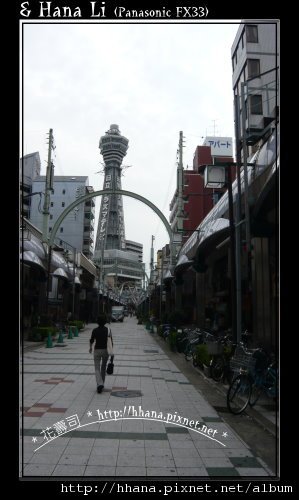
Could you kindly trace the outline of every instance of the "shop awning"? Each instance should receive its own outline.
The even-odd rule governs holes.
[[[30,234],[30,239],[21,239],[22,247],[25,251],[31,251],[35,253],[39,258],[43,260],[46,259],[46,252],[44,247],[41,241],[37,239],[34,235]]]
[[[179,259],[175,267],[175,272],[181,272],[186,270],[192,265],[194,261],[193,260],[189,260],[187,256],[184,254],[182,254],[179,258]]]
[[[229,220],[225,218],[217,218],[219,219],[212,220],[204,227],[202,228],[202,232],[200,233],[198,243],[199,241],[199,245],[203,243],[203,242],[214,234],[220,231],[229,227]]]
[[[170,272],[172,271],[168,270],[165,275],[163,279],[163,281],[165,281],[170,280],[174,278],[174,275]]]
[[[22,251],[24,252],[20,253],[20,258],[22,261],[27,263],[33,266],[36,266],[40,268],[44,271],[46,271],[46,270],[40,258],[32,251]]]
[[[69,278],[66,272],[61,268],[57,268],[52,274],[52,276],[59,278],[60,278],[64,279],[69,280]]]

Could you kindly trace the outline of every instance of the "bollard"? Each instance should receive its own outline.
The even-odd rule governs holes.
[[[69,339],[73,339],[72,329],[73,328],[69,327],[69,331],[67,339],[68,338]]]
[[[57,343],[59,344],[63,344],[64,342],[63,333],[64,332],[60,331]]]
[[[78,328],[76,327],[74,327],[74,337],[78,337],[79,336],[78,333]]]
[[[52,348],[53,346],[51,333],[48,333],[47,341],[46,346],[48,348]]]

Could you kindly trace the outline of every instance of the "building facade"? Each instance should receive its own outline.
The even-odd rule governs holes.
[[[95,205],[94,200],[89,200],[74,208],[65,218],[62,222],[58,230],[55,241],[59,244],[59,240],[65,241],[79,252],[82,252],[89,260],[93,255],[93,242],[95,210]],[[53,190],[50,196],[49,220],[48,229],[50,233],[56,221],[63,211],[73,202],[78,198],[93,192],[93,187],[89,186],[88,180],[88,176],[55,176],[53,183]],[[42,229],[43,221],[42,205],[37,197],[32,197],[30,215],[30,220],[37,228]],[[33,181],[32,188],[33,191],[44,191],[46,176],[39,176]]]
[[[138,260],[141,264],[143,261],[143,245],[140,243],[134,241],[128,240],[126,240],[126,250],[131,253],[137,254],[138,258]]]
[[[35,178],[40,175],[41,165],[40,157],[39,152],[35,152],[24,156],[20,159],[19,171],[20,187],[20,208],[21,216],[28,219],[30,216],[31,196],[34,191],[32,191],[32,184]]]
[[[231,49],[233,76],[233,85],[235,109],[235,116],[239,118],[239,130],[236,142],[240,149],[240,157],[242,164],[247,161],[247,157],[257,165],[253,173],[254,180],[249,201],[250,241],[242,286],[244,315],[249,317],[254,335],[262,344],[275,349],[277,345],[278,327],[278,239],[279,229],[278,225],[279,199],[278,193],[279,185],[279,119],[280,25],[278,20],[244,20],[240,25]]]
[[[184,244],[195,229],[218,201],[227,188],[214,188],[216,189],[205,188],[204,172],[207,165],[212,165],[216,160],[219,162],[233,162],[231,145],[232,141],[230,137],[224,139],[230,139],[230,148],[227,155],[221,149],[221,156],[216,152],[212,151],[212,143],[217,143],[221,141],[221,138],[206,138],[205,142],[209,139],[211,144],[198,146],[195,151],[193,161],[193,170],[183,170],[183,187],[182,191],[183,201],[183,234],[182,243]],[[178,217],[178,210],[179,206],[178,199],[178,188],[175,193],[170,204],[170,209],[171,213],[169,219],[173,231],[177,231]],[[235,176],[235,170],[233,167],[232,173],[233,180]]]
[[[239,118],[240,135],[239,139],[246,139],[249,155],[255,151],[254,146],[267,135],[270,136],[274,129],[278,117],[279,103],[278,85],[279,65],[279,23],[274,21],[244,20],[240,25],[231,49],[233,90],[235,99],[236,114]]]
[[[234,105],[236,121],[236,167],[238,175],[232,184],[231,203],[227,190],[206,215],[182,247],[174,269],[166,275],[170,286],[165,290],[172,310],[179,308],[185,312],[189,323],[193,321],[201,327],[212,327],[220,331],[231,327],[235,340],[237,332],[247,329],[251,334],[252,346],[262,345],[266,350],[275,352],[278,344],[278,314],[279,308],[278,271],[279,149],[279,111],[278,89],[279,79],[279,22],[243,21],[232,47]],[[203,146],[195,152],[195,165],[199,173],[210,163],[212,154]],[[228,164],[232,159],[219,156],[223,154],[220,148],[217,164],[221,160]],[[218,139],[207,138],[206,145],[212,140],[211,148],[218,147]],[[238,330],[234,326],[234,316],[237,312],[239,317]],[[225,146],[225,141],[219,140],[219,146]]]

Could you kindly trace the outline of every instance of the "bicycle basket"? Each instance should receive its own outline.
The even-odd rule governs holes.
[[[230,360],[230,369],[234,372],[239,372],[243,370],[247,372],[254,372],[255,365],[256,363],[256,359],[250,354],[243,353],[237,352]]]

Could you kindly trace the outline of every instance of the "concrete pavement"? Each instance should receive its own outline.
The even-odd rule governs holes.
[[[136,318],[126,318],[124,323],[112,323],[111,327],[115,346],[115,374],[106,377],[105,388],[101,394],[97,393],[94,373],[93,356],[88,353],[91,329],[97,325],[89,325],[77,338],[65,339],[65,346],[49,348],[42,346],[33,350],[25,349],[23,358],[22,449],[20,460],[20,475],[24,477],[38,476],[65,477],[168,477],[205,477],[274,477],[275,473],[223,419],[203,395],[176,366],[152,335],[141,325],[137,325]]]

